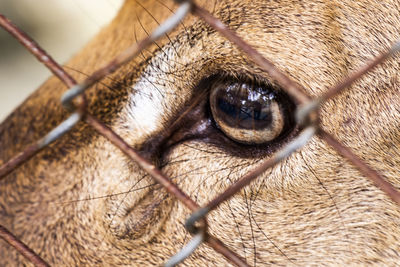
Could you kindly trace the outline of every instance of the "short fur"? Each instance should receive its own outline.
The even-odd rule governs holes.
[[[159,265],[179,250],[191,238],[182,225],[190,211],[156,185],[149,176],[111,144],[82,122],[74,130],[40,153],[0,182],[0,221],[53,266],[140,266]],[[209,215],[210,231],[253,265],[397,265],[400,261],[400,208],[358,171],[318,137],[314,137],[303,149],[265,173],[249,186]],[[270,78],[235,47],[204,23],[190,17],[176,30],[124,67],[116,74],[89,90],[89,110],[110,126],[134,147],[142,151],[198,203],[204,204],[272,153],[265,153],[256,157],[246,154],[246,147],[234,148],[213,142],[211,138],[193,138],[160,148],[162,142],[155,142],[152,149],[146,150],[150,141],[162,136],[194,96],[197,84],[203,79],[217,73],[256,75],[266,80]],[[318,0],[242,1],[200,2],[280,68],[305,87],[314,97],[386,48],[400,36],[400,1],[361,0],[329,1]],[[400,186],[400,132],[399,57],[395,57],[356,83],[349,90],[324,105],[321,114],[321,123],[324,129],[335,136],[396,186]],[[171,14],[172,4],[155,1],[127,0],[116,19],[66,65],[89,75],[137,39],[143,38]],[[0,158],[3,163],[26,146],[41,137],[68,116],[58,102],[66,87],[53,76],[0,125]],[[182,264],[188,266],[225,266],[229,263],[205,244]],[[16,266],[27,261],[5,243],[0,241],[0,265]],[[83,80],[86,76],[72,72],[76,80]]]

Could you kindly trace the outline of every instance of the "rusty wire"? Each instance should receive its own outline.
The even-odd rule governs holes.
[[[10,232],[4,226],[0,225],[0,237],[13,247],[21,254],[25,257],[36,266],[39,267],[46,267],[51,266],[42,259],[31,249]]]
[[[218,19],[192,1],[175,0],[180,5],[176,12],[146,38],[131,46],[105,66],[96,71],[84,81],[79,84],[60,66],[35,42],[3,16],[0,14],[0,25],[18,40],[62,81],[70,88],[64,95],[61,101],[68,110],[74,111],[68,118],[42,138],[11,159],[0,167],[0,180],[45,147],[73,128],[77,122],[83,120],[121,150],[147,172],[171,194],[186,206],[193,212],[186,222],[185,227],[195,236],[185,247],[167,262],[165,266],[174,266],[192,254],[201,243],[205,242],[237,266],[249,266],[242,258],[228,248],[218,239],[208,234],[206,218],[207,214],[249,184],[262,173],[293,153],[302,147],[316,134],[356,167],[379,188],[384,192],[396,203],[400,205],[400,193],[376,171],[359,158],[348,148],[339,142],[330,134],[319,128],[318,111],[322,104],[347,88],[355,81],[400,50],[400,42],[395,43],[392,48],[381,54],[374,59],[320,96],[314,99],[307,95],[305,89],[282,72]],[[86,111],[86,103],[83,92],[90,87],[128,62],[149,45],[176,27],[186,16],[190,11],[204,21],[237,46],[274,80],[281,85],[284,90],[301,104],[296,113],[297,122],[304,128],[294,140],[237,181],[203,207],[201,207],[151,163],[142,157],[119,136],[105,125]],[[22,254],[37,266],[49,266],[28,247],[0,224],[0,236],[12,245]],[[201,227],[195,226],[195,222],[200,222]],[[77,96],[80,100],[74,102]]]

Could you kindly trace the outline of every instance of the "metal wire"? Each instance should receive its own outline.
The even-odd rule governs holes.
[[[167,267],[171,267],[175,266],[180,263],[188,257],[202,244],[205,239],[205,235],[206,233],[204,228],[200,228],[202,229],[188,242],[186,246],[185,246],[177,253],[173,256],[166,262],[164,266]]]
[[[69,87],[76,85],[74,79],[66,72],[64,70],[54,59],[31,38],[24,32],[14,25],[11,21],[7,19],[4,15],[0,14],[0,26],[8,32],[17,40],[33,55],[41,62],[55,75]]]
[[[292,141],[279,151],[272,156],[272,157],[265,161],[259,166],[252,170],[237,181],[229,187],[222,193],[208,203],[205,207],[198,210],[191,215],[187,220],[185,225],[187,229],[191,229],[196,222],[204,218],[209,212],[213,210],[217,207],[223,202],[227,200],[243,188],[251,183],[251,182],[268,169],[272,167],[284,159],[288,157],[297,150],[302,147],[313,137],[316,132],[316,127],[312,125],[305,129]]]
[[[133,45],[79,84],[59,65],[35,42],[2,15],[0,15],[0,25],[16,38],[34,55],[42,62],[61,80],[70,88],[62,97],[61,102],[67,110],[75,112],[68,118],[42,138],[11,159],[0,167],[0,178],[4,177],[33,156],[39,151],[53,142],[72,129],[77,122],[83,120],[121,150],[147,172],[171,194],[186,206],[193,212],[184,225],[188,231],[194,235],[193,239],[168,261],[164,266],[175,266],[189,256],[204,242],[223,255],[234,264],[238,266],[249,266],[242,258],[228,248],[220,240],[208,234],[206,220],[209,212],[234,195],[250,183],[265,171],[289,156],[294,152],[301,148],[316,134],[331,146],[341,155],[347,159],[395,202],[400,205],[400,193],[377,172],[360,159],[349,149],[319,127],[318,111],[323,103],[340,93],[354,82],[400,50],[400,42],[396,42],[389,50],[383,53],[317,98],[311,99],[304,88],[277,68],[218,19],[192,1],[174,0],[180,5],[174,14],[163,23],[146,38]],[[176,27],[190,12],[199,17],[237,46],[273,79],[277,81],[287,92],[301,104],[296,113],[297,122],[304,128],[296,138],[279,151],[237,181],[203,207],[201,207],[159,170],[152,164],[142,157],[119,136],[105,125],[86,111],[86,101],[83,93],[94,84],[113,72],[136,56],[146,47]],[[6,240],[33,263],[37,266],[48,266],[48,264],[0,224],[0,237]],[[196,222],[202,222],[203,227],[196,227]],[[74,101],[79,95],[80,101]]]
[[[386,51],[382,53],[363,66],[358,70],[354,72],[345,79],[334,86],[320,96],[313,100],[301,106],[296,115],[298,123],[302,124],[311,113],[317,111],[323,103],[336,95],[340,94],[344,90],[349,87],[362,76],[375,69],[378,65],[382,63],[387,59],[396,55],[400,50],[400,41],[397,41]]]
[[[141,156],[119,136],[113,131],[94,117],[87,113],[86,118],[86,122],[101,134],[133,160],[160,184],[172,195],[182,202],[186,206],[193,211],[199,209],[199,205],[195,202],[166,176],[151,163]],[[238,255],[227,248],[219,245],[221,241],[209,235],[206,242],[217,251],[224,255],[235,258],[238,263],[239,261],[241,266],[246,266],[247,264]],[[178,255],[177,258],[187,258],[182,255]],[[194,250],[197,247],[191,246]],[[185,251],[181,253],[186,253]]]
[[[186,1],[181,4],[176,13],[169,18],[163,23],[151,34],[146,38],[139,42],[134,44],[119,55],[106,65],[95,72],[83,82],[73,87],[65,93],[62,97],[61,102],[67,109],[71,109],[72,101],[75,97],[82,94],[86,90],[103,78],[119,69],[122,66],[127,63],[140,53],[143,49],[160,38],[166,33],[175,28],[186,16],[190,11],[192,7],[192,1]]]
[[[15,236],[10,232],[3,226],[0,225],[0,238],[1,238],[13,247],[26,258],[36,266],[39,267],[46,267],[51,266],[47,263],[41,258],[32,250]]]

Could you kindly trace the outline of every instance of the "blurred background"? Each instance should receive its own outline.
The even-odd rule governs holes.
[[[105,24],[109,23],[121,7],[123,0],[0,0],[0,13],[6,16],[15,24],[21,28],[37,41],[58,63],[64,63],[100,30]],[[37,88],[52,74],[31,55],[16,41],[6,32],[0,28],[0,122],[33,91]]]

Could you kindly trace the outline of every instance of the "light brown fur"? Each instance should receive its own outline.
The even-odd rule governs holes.
[[[179,250],[191,238],[182,224],[191,212],[165,193],[154,181],[111,144],[82,123],[72,131],[0,182],[0,221],[53,266],[124,266],[159,265]],[[383,265],[394,266],[400,262],[400,208],[319,138],[315,137],[303,149],[268,171],[209,216],[210,231],[253,265]],[[400,36],[400,1],[222,1],[200,4],[211,10],[277,66],[308,89],[309,94],[316,96],[386,48]],[[234,46],[197,19],[190,17],[170,35],[171,43],[166,37],[158,43],[162,50],[154,45],[114,75],[88,92],[89,110],[109,125],[135,148],[143,150],[147,141],[169,127],[193,95],[193,89],[201,79],[221,70],[234,76],[238,73],[251,73],[268,80],[267,76]],[[321,112],[321,123],[324,129],[335,136],[397,187],[400,183],[400,130],[399,57],[389,61],[358,82],[343,94],[325,104]],[[158,153],[147,155],[188,194],[202,205],[206,203],[270,154],[259,157],[243,157],[204,139],[180,143]],[[66,65],[90,74],[137,39],[142,39],[158,25],[150,14],[160,22],[172,13],[159,2],[128,0],[115,20]],[[42,136],[68,115],[59,105],[59,98],[66,89],[58,79],[51,78],[0,125],[0,158],[3,162]],[[157,82],[150,98],[163,97],[164,112],[152,127],[144,126],[131,112],[142,103],[127,104],[133,95],[142,93],[135,86],[140,80],[146,85],[149,80]],[[228,261],[203,244],[183,265],[188,266],[226,266]],[[0,242],[0,265],[14,266],[27,261],[4,242]],[[73,73],[77,80],[85,79],[83,75]],[[115,80],[125,80],[116,86]]]

